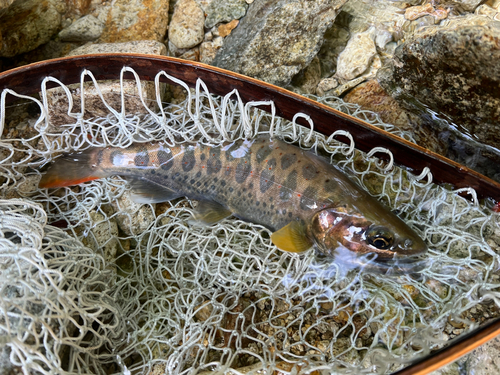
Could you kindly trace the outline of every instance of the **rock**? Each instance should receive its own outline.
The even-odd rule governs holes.
[[[304,70],[300,72],[292,79],[291,83],[293,91],[303,94],[312,94],[316,92],[316,89],[321,79],[321,66],[318,57],[315,57],[312,61]]]
[[[467,356],[467,359],[464,366],[467,370],[467,373],[478,375],[483,375],[496,374],[500,373],[500,338],[495,338],[480,347]]]
[[[114,0],[108,14],[104,30],[99,41],[103,43],[123,42],[141,40],[153,40],[162,41],[166,33],[168,22],[168,18],[169,0],[139,0],[135,1],[123,0]]]
[[[238,26],[224,41],[224,45],[217,54],[213,62],[216,66],[257,78],[276,85],[285,86],[290,83],[292,77],[309,65],[320,49],[325,32],[332,24],[340,8],[346,0],[320,0],[312,2],[304,0],[263,0],[252,4]]]
[[[429,15],[434,16],[438,20],[446,19],[448,16],[448,12],[445,8],[440,7],[436,9],[429,3],[426,4],[410,7],[406,9],[405,14],[405,18],[408,20],[414,20],[424,16]]]
[[[86,15],[90,9],[92,1],[93,0],[72,0],[66,2],[67,4],[66,17]]]
[[[322,76],[324,78],[328,78],[332,76],[336,73],[338,56],[345,48],[350,38],[350,34],[347,28],[339,26],[336,20],[332,27],[327,30],[324,36],[324,41],[317,55],[320,61]]]
[[[432,123],[437,123],[436,118],[448,119],[459,127],[449,125],[448,132],[452,137],[449,142],[457,144],[455,157],[460,158],[470,167],[492,167],[493,170],[480,172],[491,175],[500,173],[494,165],[500,161],[500,155],[493,150],[485,150],[480,156],[476,155],[479,149],[474,139],[496,148],[500,148],[500,133],[497,126],[500,121],[500,98],[498,94],[498,88],[500,84],[500,23],[481,16],[468,16],[451,19],[445,27],[425,28],[404,42],[396,49],[394,61],[379,71],[378,77],[382,87],[407,108],[416,111],[421,117],[426,118]],[[483,160],[479,160],[482,156],[492,160],[485,166]]]
[[[121,196],[112,202],[112,206],[117,214],[116,221],[121,230],[128,236],[134,236],[142,234],[155,220],[154,208],[149,205],[136,203],[132,201],[130,191],[125,191]]]
[[[92,15],[89,15],[82,17],[77,20],[69,26],[61,31],[58,35],[61,41],[70,42],[82,42],[91,41],[95,40],[100,37],[104,29],[104,25],[102,22]]]
[[[201,44],[200,49],[200,61],[203,63],[208,64],[212,64],[213,60],[215,57],[220,48],[222,47],[223,43],[223,38],[221,37],[215,37],[212,41],[204,42]]]
[[[376,47],[374,41],[374,29],[372,28],[364,32],[355,34],[350,39],[344,51],[339,55],[337,65],[337,71],[336,76],[345,81],[349,81],[363,74],[371,64],[375,55],[377,54]]]
[[[205,26],[209,29],[218,24],[224,22],[229,22],[236,19],[237,20],[243,17],[247,11],[248,5],[245,0],[213,0],[210,4],[206,9],[207,16],[205,22]]]
[[[117,43],[89,44],[76,49],[70,52],[68,56],[88,54],[131,52],[155,55],[166,55],[166,48],[164,44],[154,41],[133,41],[135,42]],[[61,125],[75,123],[75,118],[68,115],[68,100],[66,94],[62,88],[47,89],[48,105],[49,131],[57,132]],[[92,83],[88,82],[85,85],[85,109],[84,118],[97,117],[104,117],[108,115],[109,111],[102,101]],[[123,86],[125,97],[125,107],[127,113],[142,113],[147,112],[138,96],[136,81],[125,80]],[[106,102],[112,107],[121,111],[121,89],[119,81],[99,81],[99,87]],[[154,82],[141,81],[141,88],[145,101],[151,109],[155,110],[157,105]],[[81,105],[80,96],[81,98],[80,84],[68,85],[74,101],[72,113],[79,113]],[[164,92],[166,84],[162,84],[160,92]]]
[[[204,23],[205,19],[203,11],[197,3],[193,0],[179,0],[176,5],[169,28],[169,41],[174,44],[178,48],[191,48],[201,43],[204,37]]]
[[[59,30],[61,23],[61,15],[57,9],[62,5],[57,3],[63,0],[27,0],[25,1],[15,1],[0,17],[0,34],[2,43],[0,47],[0,57],[12,57],[16,55],[30,51],[43,44],[48,42]]]
[[[362,83],[353,89],[343,98],[346,102],[358,104],[364,109],[372,111],[378,114],[383,122],[393,125],[400,130],[411,134],[418,144],[432,151],[437,152],[443,155],[447,153],[447,143],[439,138],[439,134],[433,128],[428,126],[416,115],[406,110],[399,105],[397,101],[388,94],[384,90],[375,79]]]
[[[328,95],[328,91],[335,89],[338,85],[338,81],[334,78],[324,78],[319,82],[317,87],[316,90],[316,94],[319,96],[323,96]]]
[[[232,21],[226,24],[223,24],[218,27],[219,36],[224,38],[225,37],[230,34],[233,29],[239,24],[239,21],[237,20],[232,20]]]
[[[12,3],[14,3],[15,0],[0,0],[0,17]]]

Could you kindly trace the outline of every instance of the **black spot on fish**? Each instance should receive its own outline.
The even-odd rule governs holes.
[[[310,180],[311,180],[317,177],[318,175],[318,171],[316,167],[312,164],[306,164],[302,169],[302,174],[305,179]]]
[[[254,184],[252,183],[249,184],[249,189],[253,189],[254,188]]]
[[[239,191],[238,190],[237,196],[240,197],[241,196],[241,192]]]
[[[267,206],[267,205],[264,201],[263,203],[263,207],[266,208]]]
[[[231,187],[229,187],[228,191],[229,189],[229,193],[230,191],[231,193],[235,190]]]
[[[211,184],[210,189],[215,190],[216,186],[215,188],[215,185],[212,185]]]
[[[287,178],[284,184],[280,190],[279,196],[281,200],[285,202],[291,199],[292,196],[297,186],[297,174],[298,174],[296,170],[293,170],[287,177]]]
[[[252,194],[250,193],[248,193],[248,198],[252,198]]]
[[[202,153],[200,156],[200,160],[203,161],[206,159],[206,155]]]
[[[271,147],[268,145],[261,145],[260,149],[259,147],[256,154],[256,159],[259,164],[266,160],[269,155],[270,155],[272,151],[272,147]]]
[[[196,184],[197,187],[200,187],[201,183],[201,182],[198,181]]]
[[[208,185],[208,181],[205,181],[204,184],[205,187],[209,186]]]
[[[260,201],[256,201],[255,205],[258,206],[260,205]]]
[[[171,150],[167,149],[163,150],[159,150],[157,153],[158,161],[162,170],[168,171],[173,165],[174,164],[173,157]]]
[[[274,174],[271,172],[267,170],[263,170],[260,177],[260,189],[261,193],[265,193],[274,183]]]
[[[102,162],[103,161],[104,149],[100,149],[97,154],[97,165],[100,165]]]
[[[271,170],[272,170],[276,167],[277,163],[275,158],[274,158],[270,160],[269,160],[267,164],[268,165],[268,169]]]
[[[237,166],[235,172],[235,178],[236,182],[241,183],[239,184],[243,183],[250,174],[251,169],[251,165],[248,161],[246,162],[242,160]]]
[[[226,186],[226,182],[225,181],[221,181],[221,186],[224,187]]]
[[[197,178],[200,178],[202,174],[200,170],[199,173],[198,171],[195,177]]]
[[[182,164],[182,168],[184,172],[188,172],[192,170],[196,163],[194,152],[194,147],[190,146],[185,149],[181,163]]]
[[[140,147],[136,154],[134,158],[134,164],[139,167],[144,167],[148,165],[149,163],[149,155],[147,150],[146,147]]]
[[[153,176],[154,174],[155,176],[156,172],[155,170],[151,170],[150,172]]]
[[[293,214],[292,216],[292,212],[289,212],[288,215],[289,218],[292,218]]]
[[[281,167],[284,171],[285,170],[295,163],[297,159],[297,158],[296,154],[293,154],[289,153],[284,155],[283,154],[281,161]]]
[[[219,154],[212,152],[207,162],[207,172],[210,176],[212,174],[216,174],[221,171],[222,166],[222,162],[221,162]]]
[[[317,197],[317,190],[315,187],[309,186],[304,192],[301,196],[300,203],[300,208],[303,210],[308,210],[311,208],[308,206],[313,206]]]
[[[194,184],[196,181],[193,179],[191,179],[190,182],[190,184]]]
[[[214,183],[217,183],[218,182],[218,178],[214,178],[213,182],[214,180]]]
[[[324,187],[325,191],[329,192],[333,192],[338,189],[338,184],[336,180],[334,179],[327,179],[326,181],[325,179]]]

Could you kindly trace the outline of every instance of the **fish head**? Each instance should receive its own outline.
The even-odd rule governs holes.
[[[369,257],[379,263],[384,263],[389,266],[396,260],[403,264],[407,260],[423,254],[427,251],[427,246],[417,233],[392,212],[386,210],[383,215],[365,215],[353,208],[346,206],[326,208],[317,212],[313,216],[308,228],[308,232],[313,239],[321,252],[327,255],[335,256],[339,254],[349,254],[352,259]]]

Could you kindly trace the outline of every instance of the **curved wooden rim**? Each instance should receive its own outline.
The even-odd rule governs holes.
[[[399,371],[392,374],[395,375],[426,375],[440,368],[457,360],[468,353],[496,337],[500,334],[500,319],[497,319],[489,324],[484,325],[467,334],[463,334],[449,343],[446,347],[431,354],[419,360]]]
[[[466,167],[396,136],[379,129],[374,126],[314,101],[276,86],[232,72],[203,64],[164,56],[136,54],[98,54],[67,57],[39,62],[0,73],[0,90],[10,88],[21,94],[32,94],[39,91],[42,80],[47,76],[51,76],[66,84],[79,83],[81,72],[86,69],[92,72],[97,80],[117,79],[123,66],[134,68],[142,80],[153,80],[158,72],[164,71],[194,87],[198,78],[203,79],[211,93],[224,95],[236,88],[244,102],[274,100],[277,115],[290,120],[298,111],[307,114],[314,122],[316,130],[328,136],[337,130],[349,131],[353,138],[358,149],[367,152],[376,146],[387,148],[393,153],[395,163],[418,175],[428,166],[433,175],[433,181],[437,183],[448,183],[457,188],[471,187],[475,189],[479,197],[490,197],[500,202],[500,184]],[[309,126],[304,119],[298,119],[298,123]],[[13,101],[15,97],[7,96],[6,101]],[[132,78],[132,74],[126,74],[125,78]],[[166,78],[162,76],[161,82],[167,82]],[[262,110],[270,110],[263,106]],[[385,154],[379,156],[384,159]]]
[[[409,170],[415,174],[420,174],[426,166],[433,174],[434,182],[451,184],[456,188],[471,187],[475,189],[479,197],[490,197],[500,202],[500,184],[480,174],[457,163],[373,126],[363,121],[335,110],[312,100],[273,85],[229,71],[199,63],[164,56],[135,54],[97,54],[61,58],[35,63],[0,73],[0,90],[10,88],[20,94],[28,95],[38,92],[43,79],[48,76],[56,78],[66,85],[79,82],[81,73],[85,69],[91,71],[97,80],[118,79],[122,68],[126,66],[134,69],[142,80],[153,80],[158,72],[163,71],[183,81],[190,87],[194,87],[198,78],[202,79],[213,94],[224,95],[236,88],[243,102],[274,100],[277,115],[290,120],[298,111],[308,115],[314,122],[316,130],[328,136],[337,130],[345,130],[350,132],[358,149],[367,152],[376,146],[385,147],[393,153],[395,163]],[[397,375],[426,374],[457,359],[500,333],[500,319],[459,339],[447,347],[398,372]],[[6,96],[7,103],[14,101],[16,97]],[[299,118],[298,123],[308,126],[304,120]],[[160,81],[175,84],[162,77]],[[132,74],[124,76],[133,79]],[[267,107],[261,109],[269,111]]]

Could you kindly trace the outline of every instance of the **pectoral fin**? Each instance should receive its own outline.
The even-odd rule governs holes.
[[[271,236],[271,240],[275,246],[276,246],[281,250],[291,252],[302,252],[308,250],[313,244],[311,240],[306,236],[306,231],[304,225],[297,221],[292,221],[292,222],[275,232]]]
[[[127,179],[131,187],[132,191],[131,197],[134,202],[143,204],[163,202],[171,200],[180,197],[182,195],[163,186],[157,184],[151,181],[142,179]]]
[[[196,209],[195,220],[207,225],[213,224],[231,215],[232,212],[220,204],[210,200],[200,200]]]

